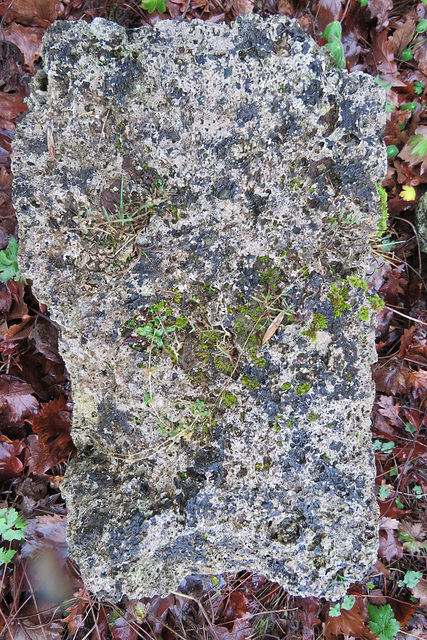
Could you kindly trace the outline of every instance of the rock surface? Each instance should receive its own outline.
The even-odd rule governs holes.
[[[368,239],[377,232],[378,200],[375,185],[385,176],[386,162],[382,137],[385,124],[384,93],[368,75],[337,71],[331,57],[288,18],[250,16],[228,25],[161,21],[154,28],[129,31],[98,18],[90,24],[58,22],[47,31],[43,48],[44,68],[33,81],[29,114],[18,128],[14,145],[15,204],[20,222],[20,268],[61,329],[60,348],[72,379],[74,404],[73,434],[80,456],[71,462],[63,487],[69,510],[68,530],[70,550],[92,591],[111,599],[174,591],[185,574],[246,570],[257,571],[283,584],[292,594],[338,597],[346,590],[339,576],[357,581],[376,559],[377,531],[373,456],[370,441],[370,414],[374,392],[369,365],[375,361],[373,314],[362,278],[369,258]]]

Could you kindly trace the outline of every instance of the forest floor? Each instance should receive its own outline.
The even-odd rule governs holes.
[[[0,572],[0,639],[11,640],[114,640],[204,638],[215,640],[254,638],[336,639],[340,636],[385,640],[396,638],[427,638],[427,305],[426,270],[415,225],[417,206],[427,187],[427,0],[202,0],[145,0],[143,6],[133,0],[0,0],[0,399]],[[252,573],[206,577],[202,580],[187,580],[176,594],[114,604],[97,600],[85,587],[73,562],[68,558],[65,535],[66,507],[58,489],[68,461],[75,453],[70,434],[72,399],[68,375],[58,354],[56,327],[49,321],[48,310],[32,296],[30,284],[16,278],[16,241],[19,235],[11,197],[13,179],[9,164],[15,124],[25,116],[29,81],[41,64],[40,51],[43,32],[55,20],[90,20],[99,15],[128,27],[151,26],[158,20],[199,18],[211,22],[233,21],[238,15],[255,12],[265,17],[279,13],[299,20],[302,26],[321,46],[327,43],[339,66],[370,73],[387,91],[387,124],[385,136],[390,165],[383,186],[383,204],[388,201],[388,224],[383,236],[372,244],[372,266],[368,282],[371,292],[380,296],[385,303],[377,318],[378,362],[372,370],[378,392],[371,420],[377,469],[376,489],[381,513],[378,561],[364,582],[348,585],[347,595],[340,603],[290,597],[280,586]],[[336,23],[329,31],[329,39],[321,36],[328,24]]]

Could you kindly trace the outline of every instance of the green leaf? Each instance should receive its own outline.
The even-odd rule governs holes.
[[[418,33],[422,33],[426,31],[427,31],[427,20],[425,19],[420,19],[416,27],[416,32]]]
[[[166,10],[166,1],[164,0],[143,0],[141,3],[141,7],[149,13],[153,13],[156,9],[160,13],[164,13]]]
[[[410,103],[402,104],[400,107],[401,110],[405,110],[414,111],[416,108],[418,103],[417,102],[414,102]]]
[[[393,640],[399,631],[400,629],[400,623],[395,619],[393,610],[390,605],[386,605],[379,607],[368,604],[369,618],[369,629],[378,636],[379,640]]]
[[[368,2],[368,0],[360,0],[360,4],[362,8],[363,7],[367,6]]]
[[[415,496],[420,497],[423,495],[423,491],[420,485],[415,485],[412,490]]]
[[[154,332],[154,328],[150,325],[146,325],[142,327],[138,327],[136,330],[136,334],[140,336],[147,337],[152,337]]]
[[[401,60],[406,61],[413,59],[413,56],[412,51],[410,47],[405,47],[401,53]]]
[[[375,584],[371,581],[370,581],[366,583],[366,586],[368,590],[371,590],[375,588]]]
[[[411,589],[415,587],[419,583],[422,578],[422,572],[418,571],[407,571],[404,576],[403,580],[398,582],[403,582],[404,585]]]
[[[379,498],[383,500],[389,497],[390,493],[390,488],[389,490],[386,486],[382,485],[379,492]]]
[[[391,145],[387,146],[387,158],[390,159],[397,155],[399,153],[399,149],[394,145]]]
[[[326,27],[322,35],[325,38],[329,41],[331,38],[335,38],[339,40],[340,42],[342,35],[342,29],[341,24],[338,20],[333,22],[329,23]]]
[[[332,617],[336,617],[340,616],[341,612],[341,607],[339,603],[336,604],[330,607],[329,612],[329,616]]]
[[[16,553],[16,551],[12,549],[6,550],[2,548],[0,548],[0,564],[6,564],[12,560]]]
[[[417,95],[421,95],[423,92],[426,86],[426,84],[427,83],[416,80],[415,82],[414,80],[414,93]]]
[[[412,147],[411,155],[417,154],[421,160],[427,152],[427,138],[422,134],[418,134],[411,136],[407,144]]]
[[[17,259],[18,245],[17,240],[13,237],[11,237],[7,246],[6,249],[0,251],[0,279],[3,283],[11,279],[16,279],[18,275],[18,266]]]
[[[355,603],[355,599],[354,596],[349,595],[345,595],[347,596],[344,596],[341,608],[347,611],[350,611],[353,607]]]
[[[334,58],[336,65],[340,68],[345,68],[345,59],[341,42],[337,39],[331,38],[325,46],[326,49],[330,51],[330,52]]]
[[[375,82],[380,86],[386,90],[388,90],[391,88],[392,84],[392,82],[384,82],[380,80],[379,74],[377,74],[377,75],[374,79]],[[426,1],[427,3],[427,0]]]
[[[13,508],[9,509],[4,508],[0,510],[0,533],[4,540],[10,541],[15,540],[23,540],[25,537],[25,530],[28,523],[23,521],[17,511]]]
[[[395,500],[395,503],[398,508],[403,510],[405,507],[399,495]]]

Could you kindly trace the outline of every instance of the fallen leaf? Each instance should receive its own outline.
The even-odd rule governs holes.
[[[39,27],[26,27],[20,24],[14,23],[5,29],[5,35],[8,42],[12,42],[17,46],[24,56],[24,59],[29,71],[33,75],[36,71],[34,62],[40,58],[41,52],[41,46],[44,29]]]
[[[339,616],[333,617],[329,615],[329,604],[325,614],[325,635],[328,640],[332,634],[336,636],[342,634],[346,637],[349,636],[355,638],[363,637],[365,629],[365,623],[367,619],[367,610],[361,587],[356,587],[348,590],[348,595],[352,595],[355,600],[353,606],[350,610],[346,610],[341,607]]]
[[[423,578],[416,586],[411,589],[413,596],[419,599],[419,606],[424,608],[427,607],[427,581]]]
[[[302,636],[303,640],[313,640],[315,636],[315,632],[314,627],[322,622],[318,619],[318,614],[320,606],[320,600],[316,598],[297,598],[297,604],[299,608],[299,615],[302,626]]]
[[[380,532],[379,541],[379,556],[384,559],[388,561],[392,560],[394,558],[403,558],[403,548],[401,542],[398,540],[397,535],[394,530],[384,530]]]
[[[0,4],[0,15],[4,15],[7,10],[6,23],[8,24],[16,20],[21,24],[32,26],[39,26],[46,29],[49,25],[57,19],[62,8],[60,0],[15,0],[13,3],[9,2],[4,2],[2,7]]]
[[[24,463],[19,457],[23,452],[25,448],[25,444],[18,440],[9,440],[3,435],[0,444],[0,481],[3,482],[6,480],[19,476],[24,470]]]
[[[11,93],[0,92],[0,124],[7,127],[14,128],[13,121],[22,113],[26,112],[28,108],[24,101],[25,94],[22,90],[21,92]]]
[[[317,22],[319,29],[323,32],[327,25],[335,21],[339,20],[341,14],[342,8],[342,0],[319,0],[317,7]]]
[[[388,17],[389,12],[393,9],[393,0],[368,0],[368,7],[372,18],[376,18],[377,22],[376,29],[379,31],[387,26],[389,22]]]
[[[71,428],[71,413],[68,406],[66,396],[60,396],[60,397],[42,405],[42,409],[30,420],[33,430],[39,437],[39,441],[43,446],[51,461],[55,460],[55,464],[66,461],[75,450],[70,434]]]
[[[2,375],[0,378],[0,425],[8,426],[12,423],[18,423],[28,418],[36,412],[39,406],[38,400],[31,394],[35,393],[30,385],[12,376]]]
[[[281,311],[272,322],[266,331],[263,337],[262,341],[262,345],[269,341],[276,332],[278,328],[283,320],[287,312],[283,311]]]

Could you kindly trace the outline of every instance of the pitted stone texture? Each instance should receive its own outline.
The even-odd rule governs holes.
[[[377,510],[373,492],[374,468],[369,429],[374,390],[369,367],[375,360],[373,318],[360,280],[368,263],[368,239],[374,234],[378,218],[376,186],[387,169],[382,138],[385,122],[384,93],[368,75],[337,71],[331,58],[292,21],[279,16],[265,21],[253,15],[228,25],[161,21],[152,29],[128,30],[98,19],[89,24],[58,22],[44,36],[44,69],[33,82],[29,114],[17,130],[14,148],[15,201],[21,228],[20,269],[61,328],[61,350],[72,379],[74,404],[73,436],[80,453],[71,463],[62,488],[69,508],[69,548],[92,591],[114,599],[174,591],[185,574],[253,570],[280,582],[293,594],[339,598],[345,588],[340,578],[359,580],[377,556]],[[102,236],[106,217],[117,218],[121,197],[128,216],[142,206],[139,236],[133,239],[127,226],[117,243]],[[54,140],[56,161],[48,147],[47,138]],[[271,338],[261,344],[269,325]]]

